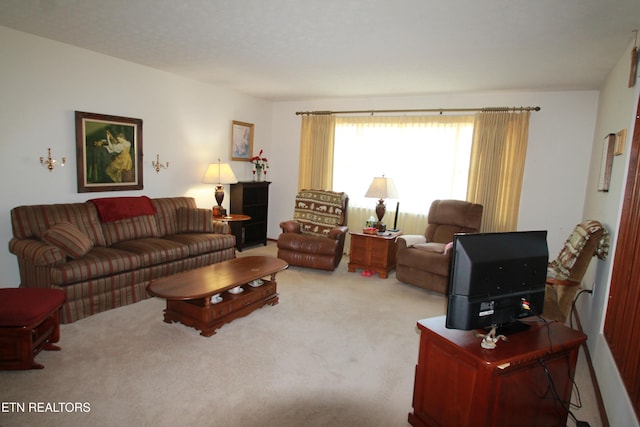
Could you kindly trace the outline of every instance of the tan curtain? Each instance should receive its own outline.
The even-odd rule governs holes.
[[[333,172],[334,140],[335,117],[331,115],[309,115],[302,117],[301,140],[299,168],[298,189],[319,189],[332,190]]]
[[[520,198],[528,138],[530,112],[481,112],[476,115],[467,194],[467,200],[484,205],[483,219],[481,231],[494,232],[515,231],[517,227]]]

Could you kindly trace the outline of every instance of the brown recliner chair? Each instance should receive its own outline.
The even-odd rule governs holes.
[[[451,252],[447,244],[452,242],[454,234],[479,232],[482,218],[483,206],[478,204],[457,200],[435,200],[431,205],[428,216],[428,223],[424,235],[410,235],[400,236],[397,240],[396,267],[396,277],[399,281],[444,294],[448,291],[449,274],[451,259]]]
[[[293,220],[285,221],[280,223],[282,232],[277,241],[278,252],[277,257],[286,261],[291,265],[333,271],[338,265],[342,259],[346,234],[348,230],[346,225],[347,219],[348,197],[346,193],[323,190],[301,190],[296,196]]]

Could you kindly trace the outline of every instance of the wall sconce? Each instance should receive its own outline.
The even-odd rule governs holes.
[[[169,162],[164,163],[166,164],[161,164],[159,158],[159,154],[157,155],[157,159],[154,163],[154,161],[152,161],[152,165],[155,169],[158,174],[160,170],[160,169],[169,167]]]
[[[58,161],[52,158],[51,149],[52,148],[48,148],[48,157],[45,159],[44,157],[40,157],[40,161],[41,165],[47,167],[50,172],[52,172],[56,163],[58,163]],[[64,166],[66,162],[66,157],[62,157],[60,162],[60,166]]]

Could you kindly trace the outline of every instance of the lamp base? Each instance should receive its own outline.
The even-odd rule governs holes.
[[[383,222],[379,221],[373,226],[379,231],[377,232],[385,232],[386,230],[386,226]]]
[[[386,226],[382,221],[386,211],[386,207],[383,199],[379,199],[377,204],[376,207],[376,213],[378,220],[376,224],[374,226],[379,232],[383,232],[386,231]]]
[[[222,206],[216,205],[218,206],[213,206],[212,211],[213,217],[222,217],[227,215],[227,211]]]
[[[226,210],[221,206],[224,198],[224,187],[221,185],[216,185],[215,190],[215,197],[217,204],[218,205],[213,207],[214,216],[219,216],[226,216]],[[216,215],[216,212],[220,212],[218,213],[220,214]]]

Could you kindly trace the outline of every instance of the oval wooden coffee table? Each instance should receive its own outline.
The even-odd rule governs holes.
[[[164,321],[168,323],[179,322],[200,330],[202,336],[211,336],[219,328],[237,318],[245,316],[265,305],[275,305],[279,302],[277,290],[276,273],[288,268],[288,264],[279,258],[260,256],[247,256],[233,259],[154,280],[148,285],[147,290],[151,295],[166,299],[166,308],[164,312]],[[262,280],[261,286],[254,281]],[[229,292],[232,288],[236,293]]]

